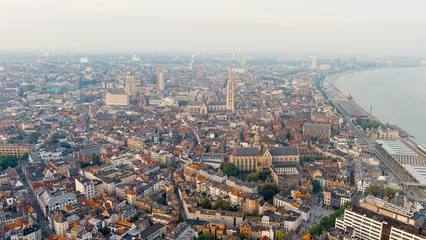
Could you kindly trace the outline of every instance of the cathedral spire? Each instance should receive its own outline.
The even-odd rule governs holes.
[[[234,112],[235,103],[234,102],[234,85],[232,69],[229,70],[229,75],[228,80],[227,87],[226,104],[227,110]]]
[[[258,125],[256,131],[255,135],[254,136],[254,147],[257,147],[259,150],[261,146],[261,140],[260,125]]]

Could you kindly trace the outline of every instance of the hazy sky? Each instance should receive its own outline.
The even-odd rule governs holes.
[[[426,1],[378,0],[314,0],[310,1],[294,0],[123,0],[0,0],[0,51],[67,51],[90,52],[266,52],[327,54],[410,55],[426,55]]]

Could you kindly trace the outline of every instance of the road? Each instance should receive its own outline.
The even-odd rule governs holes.
[[[22,162],[14,169],[16,169],[19,175],[21,180],[25,180],[24,181],[25,188],[30,195],[30,199],[31,204],[34,208],[36,210],[38,223],[40,225],[42,233],[42,235],[45,239],[48,236],[55,234],[55,232],[50,228],[50,224],[49,223],[44,216],[31,189],[29,183],[28,178],[23,174],[22,167]]]
[[[369,136],[355,124],[351,120],[351,129],[352,135],[357,138],[357,144],[369,152],[374,154],[389,171],[401,182],[415,182],[408,173],[401,173],[401,166],[396,163],[382,152],[376,141]],[[348,100],[339,91],[331,86],[325,86],[322,84],[318,84],[322,88],[322,92],[326,95],[326,98],[332,103],[345,119],[352,119],[339,104],[337,104],[335,100]],[[426,195],[420,188],[413,186],[403,186],[403,190],[408,196],[413,198],[416,200],[424,199]],[[370,116],[372,119],[377,120],[372,116]],[[368,112],[364,111],[368,114],[369,116]]]

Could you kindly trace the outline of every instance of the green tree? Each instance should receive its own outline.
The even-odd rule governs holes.
[[[313,192],[316,193],[320,192],[322,188],[320,182],[318,180],[314,180],[312,183],[313,187]]]
[[[253,181],[255,182],[259,180],[259,174],[256,172],[252,172],[248,174],[246,178],[246,181],[250,182]]]
[[[101,159],[100,159],[99,155],[98,155],[94,153],[92,156],[92,161],[94,165],[100,165],[98,166],[102,165]]]
[[[200,202],[200,206],[205,209],[211,209],[211,207],[212,207],[210,202],[208,198],[206,197]]]
[[[213,209],[221,209],[227,211],[231,209],[231,206],[229,202],[225,200],[221,199],[217,200],[213,205]]]
[[[3,170],[6,169],[10,168],[9,167],[13,168],[17,166],[19,162],[19,159],[17,157],[11,156],[3,156],[1,157],[0,158],[0,164]]]
[[[268,177],[266,173],[264,172],[260,172],[259,174],[258,172],[259,178],[260,180],[265,181],[267,178]]]
[[[365,194],[370,194],[377,197],[382,198],[385,196],[387,197],[394,198],[397,193],[399,194],[403,194],[402,192],[382,185],[370,184],[367,188],[366,187]]]
[[[167,205],[167,203],[166,194],[164,193],[157,201],[158,204],[163,205]]]
[[[139,216],[137,215],[135,215],[131,220],[131,222],[135,223],[136,222],[139,220]]]
[[[323,228],[320,224],[318,224],[314,226],[310,229],[309,233],[313,236],[317,236],[321,235],[324,229]]]
[[[290,132],[287,132],[286,136],[287,140],[291,141],[289,140],[291,140],[291,136]]]
[[[346,202],[345,204],[333,213],[328,216],[323,217],[320,221],[320,223],[311,228],[310,233],[311,235],[316,236],[317,236],[321,235],[324,230],[334,226],[337,217],[338,217],[344,213],[345,209],[351,207],[351,203],[350,202]]]
[[[198,240],[212,240],[212,237],[210,233],[209,232],[205,232],[201,234],[199,234]]]
[[[269,184],[264,184],[262,187],[261,194],[264,198],[264,200],[269,202],[270,201],[273,199],[274,195],[276,195],[278,192],[278,186],[274,184],[268,183]]]
[[[228,176],[237,176],[239,174],[240,170],[232,163],[224,163],[222,167],[222,171]]]
[[[285,233],[279,230],[277,230],[276,233],[276,239],[279,240],[283,239],[285,235]]]
[[[110,233],[110,229],[108,227],[104,227],[104,229],[103,227],[101,231],[102,235],[104,235],[105,236],[109,234]]]
[[[34,133],[30,133],[29,138],[29,143],[34,144],[36,144],[37,143],[40,136],[40,134],[36,132],[32,132]]]

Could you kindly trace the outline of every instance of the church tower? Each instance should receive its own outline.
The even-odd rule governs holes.
[[[260,152],[261,146],[261,137],[260,130],[260,126],[261,125],[257,126],[256,132],[254,136],[254,147],[258,148]]]
[[[229,71],[229,74],[227,86],[227,87],[226,106],[227,110],[234,112],[235,103],[234,102],[234,87],[233,74],[231,68]]]

